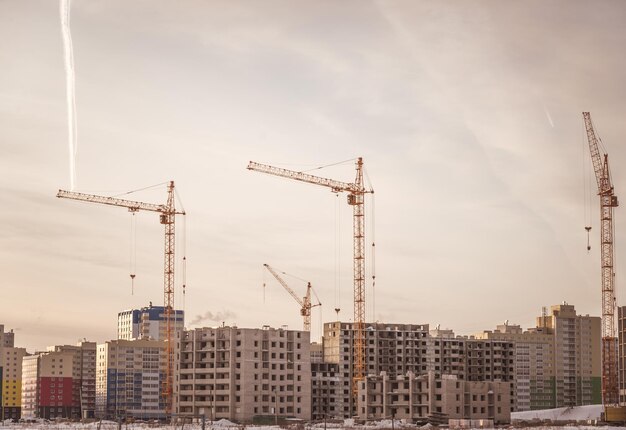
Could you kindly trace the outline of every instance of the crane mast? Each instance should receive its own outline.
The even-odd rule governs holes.
[[[58,190],[57,197],[87,202],[123,207],[127,208],[131,212],[142,210],[160,213],[160,223],[164,225],[165,230],[164,257],[164,304],[166,331],[166,375],[162,393],[164,400],[167,415],[171,415],[172,402],[174,359],[173,343],[174,339],[174,301],[175,281],[174,277],[175,257],[175,215],[185,215],[185,211],[177,211],[175,207],[175,194],[174,182],[170,181],[168,185],[168,195],[166,204],[161,205],[115,198],[62,190]]]
[[[591,157],[597,183],[600,200],[601,247],[602,301],[602,341],[602,399],[604,405],[619,405],[617,341],[615,329],[615,282],[614,259],[614,234],[613,215],[614,207],[618,207],[618,200],[614,193],[614,188],[611,181],[608,153],[601,154],[597,138],[589,112],[583,112],[583,115]]]
[[[332,192],[347,192],[347,201],[353,208],[353,254],[354,324],[353,359],[354,367],[352,392],[355,399],[358,389],[358,382],[365,378],[365,357],[366,353],[365,340],[365,228],[364,195],[368,193],[373,193],[373,190],[366,190],[363,181],[363,161],[360,156],[356,161],[356,177],[353,183],[342,182],[305,173],[257,163],[251,161],[247,168],[251,170],[330,188]]]
[[[313,306],[311,303],[311,293],[312,287],[310,282],[307,282],[307,291],[305,297],[301,299],[288,285],[275,269],[267,264],[262,265],[272,274],[283,287],[296,301],[300,306],[300,313],[303,318],[303,331],[311,331],[311,311],[312,307],[321,306],[319,302]]]

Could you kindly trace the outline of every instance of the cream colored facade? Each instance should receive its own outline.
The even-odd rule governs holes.
[[[311,419],[311,361],[309,332],[271,328],[255,329],[224,326],[216,328],[203,328],[183,331],[180,336],[178,348],[179,357],[176,374],[175,391],[175,412],[179,415],[204,415],[210,419],[226,419],[239,422],[250,422],[257,417],[293,417],[307,420]]]
[[[452,375],[437,376],[433,371],[416,377],[411,371],[407,375],[391,378],[383,372],[380,376],[369,376],[359,384],[358,403],[358,416],[362,419],[376,419],[391,418],[412,420],[428,418],[435,414],[450,419],[490,419],[497,423],[510,423],[510,395],[512,382],[496,381],[466,381]]]
[[[81,414],[81,418],[93,418],[95,415],[95,404],[96,392],[95,388],[96,382],[96,354],[97,346],[95,342],[89,342],[85,340],[80,342],[75,345],[60,345],[48,347],[47,350],[51,352],[61,352],[73,354],[73,379],[75,382],[73,386],[74,394],[74,402],[80,406]]]
[[[520,411],[593,404],[601,404],[600,317],[594,317],[577,315],[574,306],[564,303],[552,307],[537,319],[536,327],[523,332],[519,326],[506,324],[498,326],[495,331],[487,331],[477,334],[476,338],[509,340],[515,342],[516,366],[516,410]]]
[[[0,365],[2,377],[0,381],[1,396],[0,399],[0,419],[19,419],[21,415],[22,368],[22,360],[27,354],[25,349],[13,347],[13,339],[12,336],[8,342],[5,338],[5,343],[0,343]],[[2,330],[2,326],[0,326],[0,333]]]

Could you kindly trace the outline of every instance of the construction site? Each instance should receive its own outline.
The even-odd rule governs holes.
[[[626,110],[621,81],[626,64],[617,63],[605,77],[596,67],[620,57],[626,33],[603,25],[598,39],[583,38],[573,27],[584,19],[620,23],[626,8],[606,3],[597,10],[577,1],[562,22],[555,6],[436,5],[375,2],[365,6],[303,3],[300,8],[278,2],[263,6],[212,2],[180,8],[159,0],[150,10],[136,2],[82,3],[61,0],[34,12],[26,5],[0,5],[0,35],[15,43],[0,60],[7,71],[2,111],[7,201],[3,254],[8,272],[0,309],[0,429],[68,427],[98,430],[168,426],[199,429],[290,427],[376,429],[536,427],[571,424],[580,428],[626,426],[626,307],[619,282],[626,270],[618,250],[626,235],[620,221],[618,194],[622,187],[626,152],[618,143],[626,135],[619,109]],[[536,20],[560,36],[536,30],[523,37]],[[570,50],[568,40],[578,43],[588,58]],[[576,63],[567,80],[557,71]]]

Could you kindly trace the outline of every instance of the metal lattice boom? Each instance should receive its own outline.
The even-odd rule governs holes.
[[[597,138],[589,112],[583,112],[583,115],[591,157],[598,188],[598,194],[600,197],[601,251],[602,294],[602,399],[605,406],[619,404],[617,341],[615,329],[615,282],[614,259],[614,236],[613,213],[614,207],[618,207],[618,199],[614,194],[614,190],[611,179],[608,154],[601,154]]]
[[[168,194],[167,203],[163,205],[133,201],[111,197],[61,190],[57,192],[57,197],[87,202],[123,207],[127,208],[131,212],[142,210],[160,213],[160,223],[165,226],[164,260],[164,303],[166,330],[166,374],[162,394],[166,408],[166,414],[170,416],[172,408],[173,376],[174,364],[173,366],[174,354],[173,346],[174,338],[174,301],[175,281],[174,277],[175,257],[175,215],[185,215],[185,212],[176,211],[175,207],[174,182],[170,181],[168,185]]]

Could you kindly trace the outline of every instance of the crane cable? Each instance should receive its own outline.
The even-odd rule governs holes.
[[[136,275],[136,257],[137,253],[136,234],[136,211],[131,211],[131,219],[130,242],[130,255],[129,268],[131,283],[131,295],[134,295],[134,283]]]
[[[591,251],[590,238],[590,232],[592,228],[591,203],[591,184],[590,165],[591,163],[589,151],[585,144],[587,138],[584,122],[581,125],[581,137],[582,159],[582,164],[583,200],[583,216],[585,224],[585,229],[587,233],[587,252]]]
[[[339,194],[336,192],[335,209],[335,247],[334,264],[335,268],[334,279],[335,301],[335,310],[337,318],[339,322],[339,317],[341,297],[340,295],[341,291],[341,267],[340,263],[341,245],[341,206],[339,202]]]
[[[374,322],[376,321],[375,311],[376,309],[376,297],[375,293],[376,281],[375,252],[376,250],[375,245],[375,195],[372,183],[368,173],[366,169],[364,169],[365,178],[368,184],[369,190],[368,192],[371,194],[371,205],[369,218],[370,220],[370,227],[372,239],[371,252],[370,256],[371,258],[371,265],[372,293],[372,317],[371,321]]]

